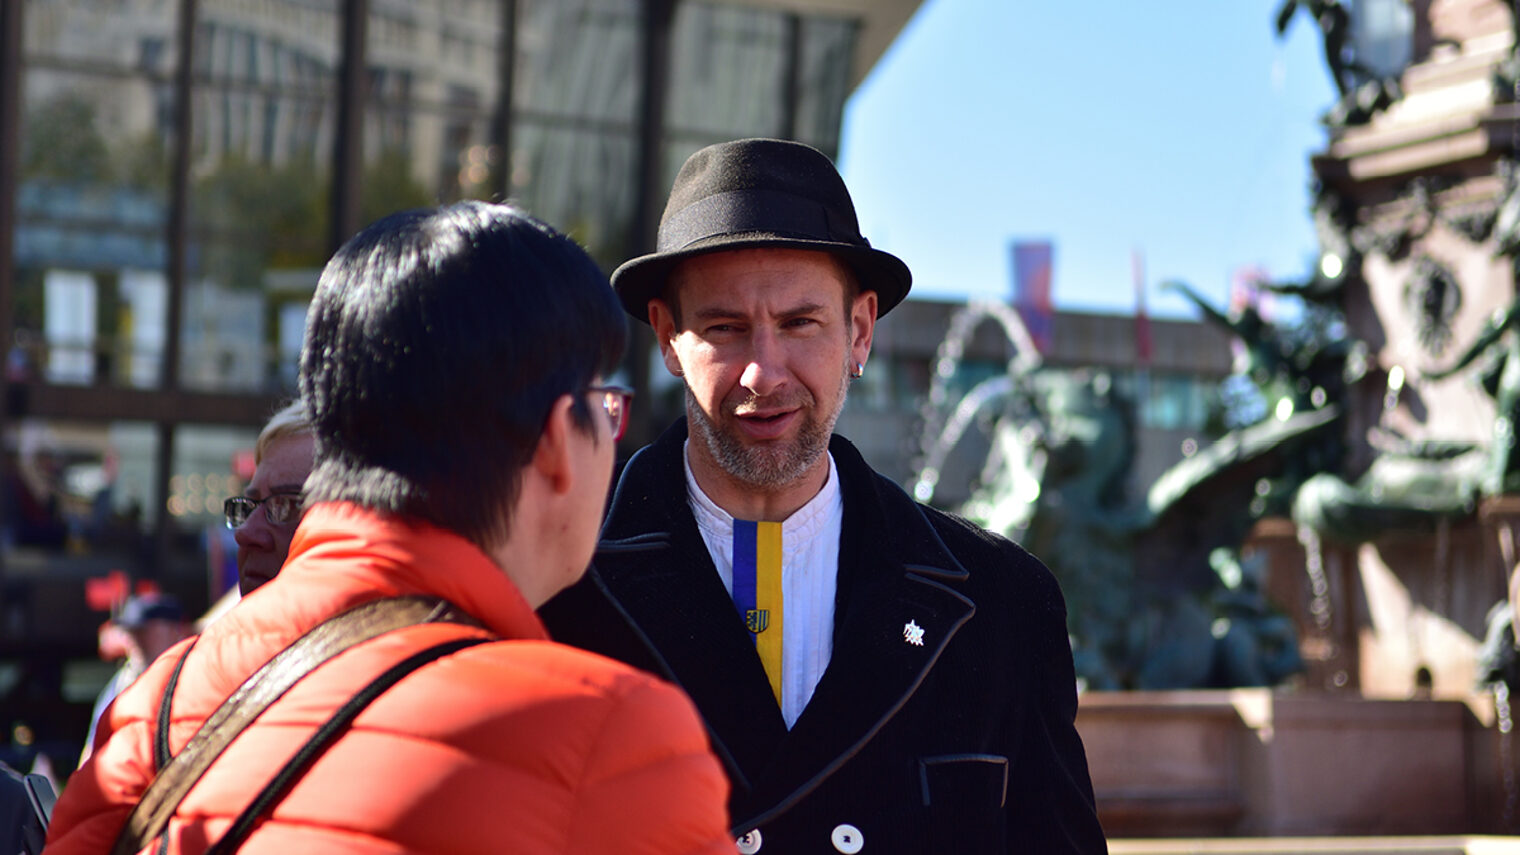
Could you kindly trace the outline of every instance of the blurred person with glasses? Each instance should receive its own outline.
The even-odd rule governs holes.
[[[255,448],[255,471],[242,496],[228,498],[224,503],[225,522],[233,531],[237,546],[238,586],[243,597],[276,576],[286,560],[295,531],[303,512],[303,486],[313,466],[315,440],[303,400],[297,399],[277,412],[260,432]]]

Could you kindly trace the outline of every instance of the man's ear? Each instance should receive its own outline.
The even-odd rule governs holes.
[[[864,290],[853,299],[850,309],[851,335],[851,353],[853,361],[863,365],[868,361],[874,333],[874,326],[877,318],[878,296],[876,290]]]
[[[535,475],[543,479],[546,486],[553,492],[558,494],[567,493],[572,485],[574,468],[572,458],[573,453],[571,432],[579,429],[571,412],[574,402],[572,396],[567,394],[556,400],[541,432],[531,462],[531,467]]]
[[[649,319],[667,371],[674,376],[681,377],[683,373],[674,346],[674,341],[677,334],[675,317],[668,304],[659,297],[649,300],[648,307]]]

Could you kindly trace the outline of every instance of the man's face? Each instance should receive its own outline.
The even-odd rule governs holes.
[[[189,630],[184,622],[157,619],[148,621],[141,627],[131,631],[135,643],[139,648],[145,662],[152,662],[171,646],[188,636]]]
[[[876,311],[876,292],[867,290],[846,303],[846,274],[832,257],[822,252],[784,249],[746,249],[707,254],[683,261],[672,276],[679,323],[664,300],[650,301],[651,318],[668,370],[684,379],[687,389],[687,413],[692,435],[693,465],[700,482],[705,468],[736,489],[776,493],[808,483],[827,465],[822,457],[845,398],[850,368],[867,358]]]
[[[266,514],[266,506],[260,505],[234,533],[236,543],[240,593],[246,595],[276,576],[286,559],[298,520],[279,525],[271,523]],[[249,498],[260,500],[276,494],[299,495],[313,465],[314,439],[309,433],[280,438],[269,445],[244,493]]]

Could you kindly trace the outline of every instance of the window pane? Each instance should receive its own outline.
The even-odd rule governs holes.
[[[850,72],[859,28],[853,20],[807,16],[803,18],[799,73],[798,110],[795,122],[795,137],[828,153],[836,152],[839,146],[844,104],[850,92]]]
[[[165,264],[164,227],[167,214],[167,133],[171,119],[167,45],[172,43],[174,20],[172,8],[103,15],[98,4],[81,2],[31,2],[26,8],[23,48],[25,66],[16,216],[15,340],[9,367],[15,377],[36,377],[63,384],[157,386],[163,345],[164,307],[162,283]]]
[[[157,458],[157,433],[151,424],[122,422],[97,424],[27,418],[14,427],[7,445],[4,542],[7,548],[7,567],[16,549],[25,555],[68,554],[75,557],[95,555],[118,558],[132,569],[155,520],[157,503],[153,493],[153,473]]]
[[[615,127],[631,128],[639,111],[641,0],[519,0],[519,9],[513,101],[521,120],[548,123],[610,123]]]
[[[367,28],[367,65],[369,73],[369,108],[365,119],[361,219],[365,224],[391,212],[469,197],[491,199],[499,156],[489,145],[489,121],[498,99],[499,57],[502,11],[500,2],[460,1],[445,3],[389,3],[372,5]]]
[[[190,389],[251,392],[287,390],[295,368],[280,343],[285,339],[286,304],[305,305],[327,253],[330,168],[336,110],[333,93],[338,58],[339,24],[334,0],[255,8],[233,0],[205,0],[197,21],[192,142],[191,238],[183,312],[181,385]]]
[[[513,198],[522,202],[531,212],[572,235],[609,271],[633,253],[629,235],[634,209],[636,146],[632,136],[525,123],[514,129]]]
[[[639,110],[641,13],[638,0],[522,0],[519,4],[514,80],[510,198],[555,226],[574,235],[608,271],[627,258],[635,248],[630,231],[635,212],[636,170],[636,119]]]
[[[710,141],[751,136],[778,136],[783,132],[788,45],[785,13],[686,2],[678,7],[675,23],[670,91],[667,101],[667,123],[674,136]]]

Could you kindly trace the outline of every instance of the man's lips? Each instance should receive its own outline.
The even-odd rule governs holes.
[[[786,410],[769,410],[746,413],[735,413],[735,419],[740,429],[747,437],[757,440],[768,440],[777,438],[783,435],[797,419],[800,411],[795,409]]]

